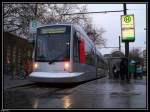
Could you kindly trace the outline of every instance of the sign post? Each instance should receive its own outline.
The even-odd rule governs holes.
[[[30,23],[29,29],[30,37],[28,40],[30,41],[28,42],[33,42],[36,36],[37,28],[38,27],[42,24],[36,20],[32,20]]]
[[[135,40],[135,30],[134,19],[134,15],[121,15],[121,32],[122,42],[134,42]]]
[[[38,21],[34,20],[33,19],[30,23],[30,28],[29,29],[30,33],[36,33],[36,31],[37,27],[41,25]]]

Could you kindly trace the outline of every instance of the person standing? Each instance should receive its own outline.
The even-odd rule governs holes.
[[[115,80],[117,76],[117,69],[115,65],[113,67],[113,73]]]
[[[120,76],[121,80],[124,80],[125,76],[125,69],[126,71],[125,66],[126,68],[124,61],[123,57],[120,63]]]
[[[121,60],[120,65],[120,79],[123,80],[124,79],[123,74],[124,76],[124,71],[123,73],[124,69],[123,60]]]
[[[120,73],[120,68],[118,64],[116,67],[117,72],[116,75],[116,79],[119,79]]]
[[[128,59],[126,58],[122,58],[121,62],[120,63],[120,74],[121,80],[124,80],[126,78],[127,81],[129,81],[128,70]]]

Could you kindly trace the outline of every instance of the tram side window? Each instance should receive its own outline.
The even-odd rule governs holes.
[[[74,62],[79,62],[79,36],[78,32],[74,32],[73,37],[73,52]]]
[[[87,40],[85,40],[85,63],[91,65],[92,61],[92,51],[91,53],[92,48]]]

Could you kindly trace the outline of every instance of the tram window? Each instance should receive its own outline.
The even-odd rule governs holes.
[[[73,52],[74,62],[79,62],[79,36],[77,32],[74,32],[73,37]]]
[[[91,65],[92,59],[91,49],[92,49],[88,41],[86,39],[85,41],[85,63]]]
[[[85,53],[85,64],[91,65],[95,65],[96,61],[94,60],[96,59],[95,56],[95,50],[88,40],[87,40],[82,37],[84,37],[85,36],[80,33],[76,31],[75,31],[73,35],[73,58],[74,62],[79,62],[79,42],[80,38],[82,38],[84,39],[84,43]]]

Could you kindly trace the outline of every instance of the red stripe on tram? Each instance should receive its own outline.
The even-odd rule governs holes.
[[[85,63],[85,53],[84,44],[84,40],[82,39],[80,39],[80,63]]]

